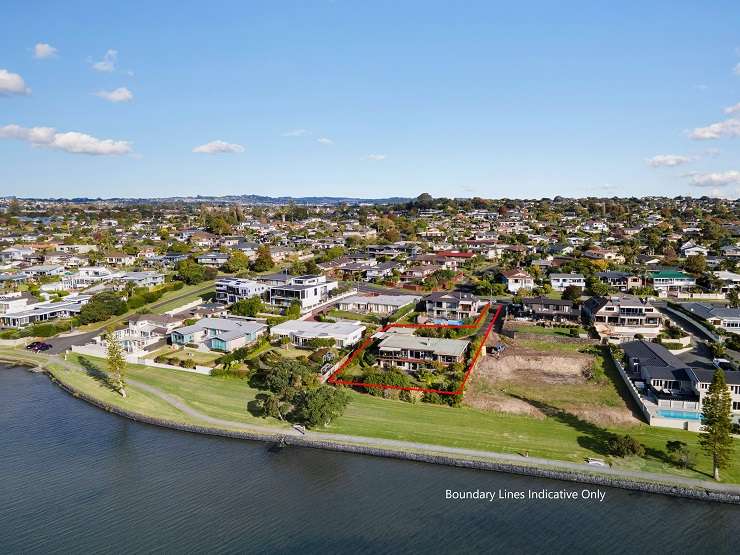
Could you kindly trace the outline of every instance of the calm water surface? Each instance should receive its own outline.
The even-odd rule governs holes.
[[[0,367],[0,553],[215,552],[388,553],[392,552],[641,553],[737,553],[740,539],[740,508],[602,488],[607,493],[603,503],[583,501],[446,501],[445,490],[584,490],[576,484],[299,448],[272,449],[265,444],[198,436],[134,423],[96,409],[58,389],[45,377],[18,368]]]

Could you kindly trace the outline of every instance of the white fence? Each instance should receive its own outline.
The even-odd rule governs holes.
[[[627,375],[621,363],[615,359],[610,349],[609,352],[615,366],[634,400],[637,404],[648,423],[650,423],[652,416],[644,403],[642,398],[633,383]]]
[[[152,367],[189,372],[205,375],[210,375],[211,371],[210,367],[197,365],[193,368],[185,368],[178,366],[154,362],[153,360],[140,357],[136,354],[129,354],[125,356],[126,362]],[[107,357],[107,352],[104,346],[96,344],[88,344],[81,346],[72,345],[71,351],[75,353],[102,358]]]

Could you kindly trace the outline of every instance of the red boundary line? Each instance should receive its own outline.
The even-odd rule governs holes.
[[[367,338],[332,374],[328,379],[328,383],[352,386],[372,387],[384,389],[393,389],[411,391],[431,392],[443,395],[455,395],[462,394],[472,371],[479,358],[482,348],[484,348],[491,331],[502,311],[502,305],[499,305],[494,315],[486,329],[481,342],[473,358],[466,371],[460,387],[455,391],[446,391],[428,388],[416,387],[408,387],[341,380],[335,377],[348,366],[368,347],[372,344],[373,340],[372,336]],[[379,331],[384,332],[393,327],[416,328],[477,328],[490,310],[491,304],[489,303],[485,307],[474,324],[457,325],[439,324],[388,324]]]

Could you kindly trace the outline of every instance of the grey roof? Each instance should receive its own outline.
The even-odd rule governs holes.
[[[231,332],[238,332],[241,334],[254,333],[266,327],[266,324],[252,321],[221,318],[204,318],[191,325],[176,329],[172,332],[184,335],[200,331],[206,329],[216,330],[220,333]]]
[[[621,345],[628,359],[636,358],[639,362],[641,373],[647,379],[666,379],[684,381],[689,381],[691,369],[688,365],[679,359],[660,344],[642,340],[625,342]]]
[[[548,277],[558,279],[568,278],[571,279],[581,279],[581,280],[585,279],[583,275],[584,274],[576,273],[553,273]]]
[[[462,340],[421,337],[412,335],[394,334],[383,339],[379,345],[379,350],[407,349],[411,350],[430,351],[437,355],[456,356],[462,355],[466,350],[470,341]]]
[[[372,304],[396,306],[399,307],[404,306],[410,303],[414,303],[420,299],[420,296],[403,295],[378,295],[374,296],[370,295],[354,295],[343,299],[338,303],[343,304]]]
[[[716,370],[699,368],[691,368],[689,370],[690,374],[694,376],[696,382],[711,383],[713,379]],[[740,371],[724,371],[727,385],[740,385]]]
[[[694,302],[689,303],[685,303],[680,306],[704,319],[712,317],[730,319],[740,319],[740,309],[725,307],[714,306],[709,304]]]
[[[283,323],[271,327],[271,333],[284,334],[291,334],[307,337],[328,337],[347,336],[355,333],[358,329],[365,330],[365,326],[352,322],[339,322],[335,323],[298,320],[290,320]]]

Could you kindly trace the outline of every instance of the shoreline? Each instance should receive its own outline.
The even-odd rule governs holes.
[[[510,461],[495,460],[495,452],[489,459],[467,456],[373,446],[361,443],[365,438],[357,437],[357,443],[300,436],[276,430],[272,433],[221,428],[184,423],[142,414],[112,405],[76,389],[60,380],[50,370],[16,360],[8,362],[25,367],[29,370],[46,374],[50,381],[69,394],[105,411],[130,420],[173,430],[227,438],[262,442],[389,458],[479,470],[492,471],[629,490],[698,500],[740,505],[740,492],[727,491],[719,483],[715,489],[701,486],[693,487],[672,483],[668,475],[664,481],[639,480],[633,477],[576,471]]]

